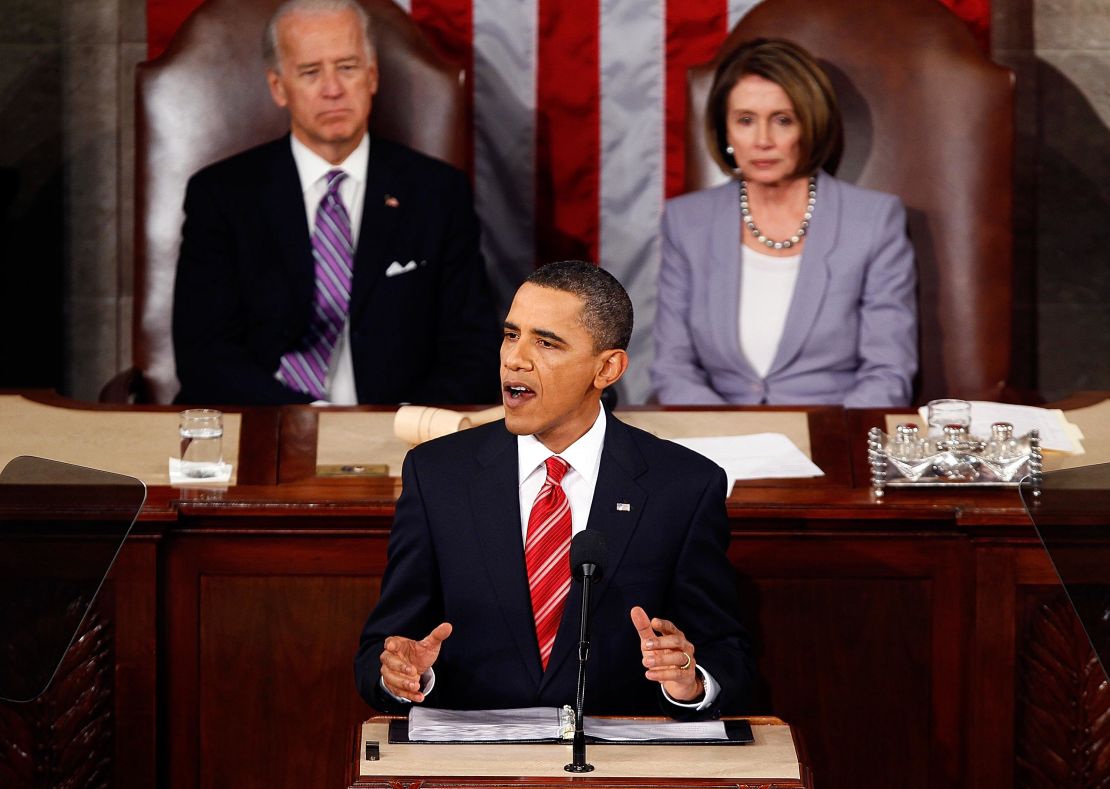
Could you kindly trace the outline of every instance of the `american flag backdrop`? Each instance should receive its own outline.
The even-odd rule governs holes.
[[[476,207],[483,226],[483,246],[502,308],[507,306],[516,285],[537,264],[570,257],[598,261],[624,284],[635,302],[637,331],[630,350],[633,362],[622,393],[622,403],[641,402],[649,393],[647,370],[659,253],[658,228],[664,199],[681,192],[684,174],[685,70],[711,59],[729,31],[758,0],[396,0],[444,55],[467,66],[473,93],[473,172]],[[163,50],[180,24],[203,0],[147,0],[149,54],[152,58]],[[988,34],[989,0],[939,0],[967,21],[984,45]]]

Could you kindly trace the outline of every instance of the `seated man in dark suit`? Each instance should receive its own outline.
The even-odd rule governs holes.
[[[751,687],[753,671],[748,637],[736,617],[735,575],[726,556],[729,535],[724,471],[701,455],[620,422],[600,405],[601,393],[624,375],[633,315],[629,295],[610,274],[585,262],[564,262],[541,267],[519,288],[503,327],[501,377],[507,419],[419,445],[406,456],[380,599],[365,625],[355,663],[357,687],[365,700],[382,711],[395,712],[414,702],[461,710],[574,704],[581,586],[571,583],[568,554],[572,534],[587,527],[604,533],[608,548],[603,578],[593,591],[592,635],[585,706],[587,712],[707,717],[741,710]]]
[[[497,340],[496,316],[479,246],[479,231],[466,176],[449,166],[366,131],[379,74],[366,13],[355,0],[290,0],[275,12],[264,39],[273,101],[290,112],[292,134],[203,169],[190,180],[175,291],[173,330],[181,402],[275,404],[320,401],[339,403],[485,403],[497,397],[494,352]]]

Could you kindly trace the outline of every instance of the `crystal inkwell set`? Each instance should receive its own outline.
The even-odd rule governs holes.
[[[873,493],[881,497],[887,487],[1017,486],[1024,477],[1029,477],[1034,491],[1039,490],[1043,471],[1043,458],[1039,433],[1036,428],[1018,437],[1010,422],[993,422],[989,435],[975,435],[970,432],[971,406],[966,400],[937,400],[928,404],[929,433],[923,435],[917,423],[908,422],[897,425],[892,436],[875,426],[868,433],[868,452]]]

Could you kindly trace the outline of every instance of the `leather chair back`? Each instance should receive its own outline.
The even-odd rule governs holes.
[[[720,49],[719,59],[744,41],[758,37],[785,37],[807,48],[820,62],[834,83],[844,118],[846,147],[837,176],[854,183],[900,196],[906,205],[919,274],[920,370],[915,391],[919,401],[945,396],[978,399],[1003,398],[1010,370],[1012,302],[1013,74],[982,54],[966,24],[935,0],[764,0],[739,22]],[[704,133],[705,104],[716,63],[694,68],[688,74],[688,110],[685,187],[688,192],[721,183],[727,178],[710,158]]]
[[[188,19],[161,58],[140,65],[137,72],[136,207],[136,239],[134,361],[141,378],[136,398],[151,402],[170,402],[177,391],[171,332],[173,288],[183,217],[183,201],[188,178],[203,166],[281,135],[290,129],[287,113],[272,103],[260,52],[264,25],[281,0],[209,0]],[[390,0],[360,0],[372,17],[380,74],[380,87],[373,103],[370,130],[464,169],[467,163],[468,130],[465,77],[461,67],[443,62],[407,15]]]

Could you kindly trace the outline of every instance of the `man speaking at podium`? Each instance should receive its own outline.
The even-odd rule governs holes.
[[[518,290],[504,324],[500,358],[506,421],[471,429],[417,446],[406,457],[380,597],[363,630],[354,668],[359,691],[369,704],[384,712],[403,712],[412,702],[459,710],[574,705],[582,585],[572,584],[568,556],[571,535],[587,527],[604,533],[608,547],[603,576],[594,587],[585,712],[596,714],[666,714],[680,718],[700,718],[741,711],[752,684],[749,637],[737,620],[734,573],[725,555],[729,538],[724,471],[704,457],[618,421],[601,406],[601,393],[624,375],[633,320],[632,301],[614,277],[589,263],[563,261],[536,270]]]

